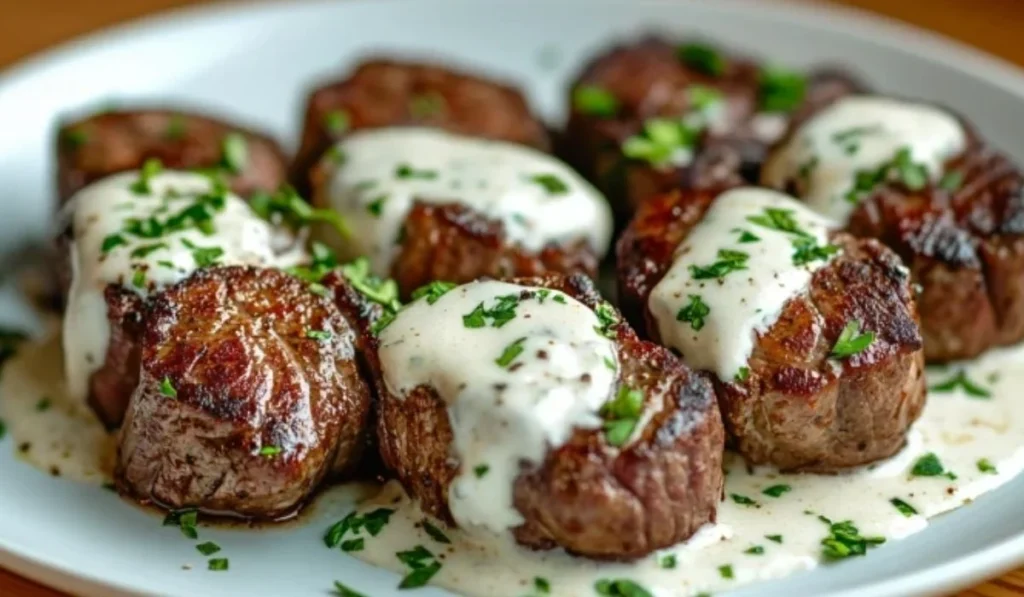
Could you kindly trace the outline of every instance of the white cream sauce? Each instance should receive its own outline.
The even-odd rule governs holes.
[[[1024,468],[1024,404],[1019,399],[1019,389],[1024,383],[1024,347],[992,352],[971,364],[927,372],[933,386],[951,380],[959,370],[992,394],[989,398],[974,397],[962,392],[932,393],[920,420],[912,428],[906,449],[889,460],[839,476],[783,474],[767,469],[748,471],[736,456],[727,458],[726,497],[720,505],[717,525],[708,525],[689,541],[630,564],[590,561],[557,551],[534,552],[516,547],[506,535],[487,542],[433,520],[452,542],[442,545],[421,529],[424,516],[393,482],[375,499],[359,508],[362,512],[383,506],[397,510],[378,537],[366,537],[365,550],[350,555],[404,575],[410,571],[394,555],[420,544],[439,557],[442,566],[432,582],[462,594],[483,597],[517,597],[534,594],[534,577],[548,579],[552,595],[593,597],[595,583],[601,579],[632,579],[658,597],[693,595],[702,592],[717,593],[753,582],[779,578],[823,565],[844,565],[822,561],[822,541],[830,531],[819,515],[837,522],[851,520],[864,537],[883,537],[891,542],[927,528],[929,518],[965,504],[1010,480]],[[911,472],[920,457],[933,452],[946,470],[956,475],[916,476]],[[890,502],[897,497],[918,512],[906,516]],[[790,488],[775,498],[763,491],[776,485]],[[885,544],[868,550],[867,557],[884,557]],[[676,556],[675,569],[661,567],[665,556]],[[732,494],[755,501],[754,506],[737,503]],[[359,583],[347,583],[358,591]]]
[[[108,285],[114,284],[143,296],[182,280],[204,264],[289,265],[302,257],[298,251],[278,258],[274,249],[279,232],[253,212],[244,200],[230,193],[222,194],[223,202],[205,209],[211,218],[205,232],[190,221],[176,230],[159,233],[150,228],[134,234],[130,222],[154,220],[162,224],[198,204],[201,197],[213,191],[213,184],[207,176],[188,172],[164,171],[149,179],[149,193],[134,192],[131,187],[141,179],[138,171],[116,174],[88,186],[75,195],[64,210],[73,225],[74,241],[71,246],[71,267],[73,276],[64,321],[65,368],[70,395],[84,401],[88,391],[88,380],[104,361],[110,334],[103,292]]]
[[[460,472],[450,487],[449,504],[454,518],[466,529],[483,528],[499,534],[522,523],[522,518],[513,505],[513,485],[524,463],[540,463],[548,450],[566,443],[575,428],[597,428],[603,423],[597,412],[610,397],[617,377],[616,354],[613,342],[599,333],[600,321],[589,307],[561,292],[486,280],[458,286],[431,303],[424,297],[405,307],[380,334],[380,360],[385,382],[392,394],[401,397],[421,385],[432,385],[447,405],[453,434],[454,454],[460,461]],[[503,324],[483,313],[514,301],[515,316]]]
[[[502,224],[509,239],[528,250],[539,251],[549,244],[587,240],[599,255],[606,253],[611,239],[612,221],[609,207],[599,192],[561,161],[543,153],[517,144],[466,137],[434,129],[407,127],[361,131],[348,136],[327,153],[322,165],[333,170],[316,193],[321,203],[344,216],[353,234],[344,241],[333,232],[323,240],[334,246],[344,258],[369,257],[376,275],[388,276],[403,223],[415,200],[432,203],[461,203]]]
[[[657,325],[662,344],[677,349],[691,368],[714,371],[722,380],[731,381],[746,365],[758,334],[766,331],[777,319],[786,301],[806,291],[813,272],[827,262],[827,256],[804,263],[797,248],[806,242],[818,247],[827,247],[827,234],[831,223],[788,196],[768,189],[745,187],[728,191],[717,197],[702,219],[676,249],[672,266],[649,295],[648,307]],[[725,272],[713,277],[715,267]]]
[[[798,195],[817,211],[839,221],[845,221],[856,206],[857,198],[847,196],[854,188],[858,173],[873,172],[891,162],[901,149],[908,149],[914,163],[923,165],[933,181],[941,175],[945,161],[964,150],[967,140],[966,133],[958,120],[951,114],[934,106],[879,96],[850,96],[839,100],[800,126],[786,143],[774,151],[763,167],[762,184],[782,189],[789,183],[794,184]]]

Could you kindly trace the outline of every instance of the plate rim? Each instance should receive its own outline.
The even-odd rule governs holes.
[[[595,4],[666,5],[700,5],[702,9],[727,13],[741,10],[757,14],[762,18],[783,19],[799,26],[839,32],[890,49],[912,50],[971,74],[1012,94],[1024,105],[1024,68],[953,38],[890,17],[843,5],[812,3],[808,0],[718,0],[713,4],[692,0],[486,0],[492,2],[512,4],[553,2],[585,6],[592,10]],[[165,10],[101,28],[20,58],[0,71],[0,94],[60,68],[62,64],[75,59],[86,60],[97,52],[138,39],[195,26],[198,21],[210,22],[241,15],[270,14],[285,7],[306,9],[319,5],[408,4],[412,0],[258,0],[254,2],[229,0],[207,5],[191,5]],[[948,561],[843,591],[831,593],[832,597],[897,596],[955,590],[1000,574],[1024,562],[1024,532]],[[134,588],[73,566],[0,536],[0,564],[7,571],[59,590],[95,594],[140,595]],[[468,8],[478,10],[481,0],[428,0],[434,5],[448,5],[449,9]]]

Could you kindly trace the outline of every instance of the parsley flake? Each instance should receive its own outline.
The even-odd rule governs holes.
[[[333,136],[339,136],[346,132],[350,126],[350,118],[348,112],[344,110],[333,110],[324,115],[324,125],[329,133]]]
[[[769,487],[763,490],[762,493],[771,497],[777,498],[786,493],[792,490],[792,486],[785,484],[778,484]]]
[[[960,390],[970,397],[984,399],[991,398],[992,394],[989,390],[977,382],[969,378],[965,370],[961,369],[949,379],[945,381],[930,387],[929,391],[936,393],[948,393]]]
[[[208,569],[211,571],[227,571],[229,568],[229,560],[225,558],[215,558],[209,560],[208,565]]]
[[[276,456],[282,453],[283,449],[279,446],[273,445],[263,445],[258,452],[259,455],[267,457],[271,457]]]
[[[202,555],[207,556],[214,554],[222,550],[221,549],[220,546],[212,542],[205,542],[195,546],[196,548]]]
[[[905,501],[899,498],[892,498],[890,502],[898,511],[906,517],[911,517],[919,513],[915,508]]]
[[[990,460],[986,458],[982,458],[977,461],[976,464],[978,470],[983,473],[993,474],[997,474],[998,472],[994,464]]]
[[[861,333],[860,322],[857,320],[851,320],[844,328],[832,349],[830,356],[836,358],[842,359],[860,353],[869,347],[873,342],[875,338],[874,332],[867,332]]]
[[[762,69],[759,76],[760,108],[766,112],[791,112],[801,105],[806,94],[807,80],[805,76],[798,72],[776,66],[770,66]]]
[[[495,363],[502,368],[508,368],[512,363],[524,350],[522,346],[526,339],[525,337],[521,337],[505,347],[500,357],[495,360]]]
[[[332,336],[331,332],[324,330],[307,330],[305,334],[306,338],[312,339],[320,341],[325,341],[329,340]]]
[[[233,174],[239,174],[243,172],[248,164],[249,156],[248,144],[246,139],[241,133],[235,132],[231,132],[226,135],[222,142],[222,151],[221,162],[223,167]]]
[[[549,195],[562,195],[569,192],[569,186],[560,178],[553,174],[537,174],[529,177],[530,181],[543,187]]]
[[[676,316],[677,321],[689,323],[691,327],[694,331],[699,331],[705,326],[705,319],[710,313],[710,308],[702,299],[699,295],[689,295],[690,302],[679,310]]]
[[[414,290],[411,296],[413,301],[420,299],[425,297],[428,305],[433,305],[445,294],[455,288],[457,285],[451,282],[439,281],[434,281],[430,283]]]
[[[717,256],[717,261],[707,266],[689,265],[691,275],[694,280],[716,279],[720,279],[732,272],[737,271],[746,270],[749,254],[739,251],[724,249],[719,249]]]
[[[596,582],[594,587],[597,594],[603,597],[653,597],[652,593],[634,581],[627,579],[601,579]]]
[[[400,179],[418,179],[429,180],[436,179],[439,173],[435,170],[418,170],[408,164],[400,164],[395,171],[395,176]]]
[[[437,527],[427,520],[425,518],[422,522],[422,526],[424,530],[431,538],[440,543],[446,544],[450,544],[451,540]]]
[[[726,69],[726,63],[725,59],[719,52],[707,45],[695,43],[691,43],[680,46],[677,50],[677,58],[689,67],[701,73],[716,77],[723,75]]]
[[[592,85],[582,85],[573,91],[573,104],[576,110],[587,115],[606,118],[615,116],[619,108],[619,101],[615,96],[605,89]]]
[[[169,377],[165,376],[162,380],[160,386],[160,392],[162,396],[173,398],[177,398],[177,391],[170,381]]]

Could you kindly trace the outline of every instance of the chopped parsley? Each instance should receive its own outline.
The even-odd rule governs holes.
[[[163,520],[163,526],[177,526],[186,537],[194,540],[198,538],[198,533],[196,528],[198,520],[198,510],[194,508],[188,508],[169,512]]]
[[[730,495],[731,498],[736,504],[748,506],[756,506],[758,502],[748,497],[740,494],[732,493]]]
[[[135,269],[133,275],[131,283],[134,287],[142,289],[146,286],[146,273],[144,269]]]
[[[771,497],[777,498],[786,493],[792,490],[791,486],[787,484],[778,484],[769,487],[763,490],[762,493]]]
[[[815,261],[826,261],[832,256],[838,253],[839,249],[837,246],[829,244],[823,245],[818,245],[815,239],[800,237],[793,240],[794,252],[792,259],[794,265],[799,267]]]
[[[425,297],[428,304],[432,305],[445,294],[456,287],[454,283],[442,281],[433,281],[428,284],[414,290],[411,296],[414,301]]]
[[[474,467],[474,475],[478,478],[483,478],[489,471],[489,465],[485,464],[481,464]]]
[[[526,339],[525,336],[516,340],[504,348],[503,353],[494,361],[497,365],[503,368],[509,368],[513,362],[524,350],[522,346]]]
[[[977,382],[969,378],[965,370],[961,369],[949,379],[945,381],[930,387],[929,391],[937,393],[948,393],[960,390],[970,397],[986,399],[991,398],[991,392],[986,388]]]
[[[221,549],[220,546],[212,542],[205,542],[195,546],[196,548],[202,555],[207,556],[214,554],[222,550]]]
[[[749,367],[745,366],[741,366],[737,372],[734,377],[734,382],[743,382],[747,380],[750,375],[750,371]]]
[[[366,597],[365,595],[356,591],[352,589],[340,582],[335,581],[334,586],[334,592],[337,597]]]
[[[172,398],[177,398],[177,390],[172,384],[169,378],[165,376],[162,380],[160,384],[160,391],[161,395]]]
[[[61,142],[67,147],[73,149],[79,148],[87,143],[89,138],[88,133],[81,129],[65,129],[61,135]]]
[[[162,172],[163,166],[160,160],[153,158],[149,158],[144,163],[140,171],[140,178],[131,184],[129,188],[133,192],[140,195],[147,195],[151,193],[151,180]]]
[[[367,212],[376,217],[380,217],[383,212],[384,205],[388,198],[389,198],[387,194],[382,194],[371,200],[366,206]]]
[[[141,259],[158,250],[169,248],[166,243],[161,242],[159,243],[153,243],[139,246],[131,252],[129,256],[132,258],[136,258]]]
[[[783,537],[780,533],[775,535],[765,535],[765,538],[776,543],[781,544],[783,543]]]
[[[446,544],[450,544],[451,540],[438,528],[426,519],[422,520],[422,526],[424,530],[431,538],[440,543]]]
[[[551,586],[549,580],[543,577],[534,577],[534,590],[541,594],[550,594],[551,590]]]
[[[949,171],[943,175],[938,184],[940,188],[950,193],[954,193],[960,189],[964,180],[964,174],[958,171]]]
[[[737,229],[731,231],[735,233],[739,233],[738,242],[742,244],[747,244],[761,241],[760,237],[759,237],[749,231],[742,229]]]
[[[487,326],[487,319],[491,320],[492,327],[499,328],[515,318],[519,299],[517,295],[505,295],[496,298],[496,304],[488,310],[481,301],[469,314],[463,315],[463,325],[468,328],[481,328]],[[538,292],[538,297],[542,296]]]
[[[212,571],[227,571],[229,568],[229,560],[225,558],[214,558],[209,560],[208,565],[208,569]]]
[[[691,106],[697,110],[704,111],[723,101],[723,97],[722,92],[717,89],[703,85],[696,85],[690,85],[687,89],[687,96]]]
[[[710,308],[702,299],[699,295],[689,295],[690,302],[679,310],[676,316],[677,321],[689,323],[691,327],[694,331],[699,331],[705,326],[705,319],[710,313]]]
[[[295,229],[315,223],[322,223],[331,226],[343,237],[349,237],[349,230],[344,219],[339,213],[331,209],[317,209],[310,206],[291,186],[283,185],[275,194],[257,193],[250,198],[249,203],[253,211],[262,218],[272,222],[278,219],[282,220]]]
[[[372,330],[375,335],[385,328],[390,322],[401,306],[398,296],[398,286],[392,279],[381,279],[371,274],[369,261],[362,257],[341,267],[342,274],[354,289],[371,301],[384,307],[385,313],[373,325]],[[315,257],[318,244],[314,243],[313,248]],[[328,250],[324,246],[321,250]],[[328,259],[325,253],[324,259]]]
[[[821,542],[823,547],[821,555],[828,560],[835,560],[855,556],[861,556],[866,554],[867,550],[885,542],[885,537],[862,537],[858,529],[850,520],[836,523],[823,516],[819,516],[819,519],[829,525],[829,534]]]
[[[537,174],[529,177],[529,180],[541,186],[551,195],[561,195],[569,192],[569,186],[560,178],[553,174]]]
[[[329,340],[332,336],[331,332],[324,330],[315,330],[311,329],[307,330],[305,334],[306,338],[312,339],[320,341],[325,341]]]
[[[765,213],[746,217],[748,221],[757,225],[770,229],[790,234],[800,237],[814,238],[800,227],[795,218],[793,210],[769,207],[764,209]]]
[[[431,91],[426,93],[418,94],[412,97],[409,102],[409,112],[412,117],[416,119],[428,119],[440,115],[445,112],[447,105],[445,97],[437,91]]]
[[[990,460],[986,458],[982,458],[977,461],[976,464],[978,470],[983,473],[992,474],[997,474],[998,472],[996,467]]]
[[[599,325],[595,327],[595,331],[602,336],[611,339],[615,339],[617,327],[621,320],[619,315],[611,305],[604,300],[595,307],[594,312],[599,321]]]
[[[324,543],[329,548],[337,547],[349,532],[356,536],[364,529],[372,536],[377,536],[390,519],[395,510],[384,508],[380,508],[359,516],[355,511],[349,513],[346,517],[332,525],[327,531],[324,537]]]
[[[807,83],[806,77],[798,72],[775,66],[770,66],[762,69],[759,76],[760,107],[765,112],[791,112],[802,104],[806,93]]]
[[[913,161],[909,147],[900,148],[891,160],[874,169],[858,170],[855,175],[853,188],[845,194],[846,201],[854,204],[858,203],[879,185],[888,181],[901,182],[908,190],[915,191],[923,189],[928,181],[928,171],[924,165]]]
[[[760,545],[754,545],[744,551],[745,554],[752,555],[763,555],[765,551],[764,547]]]
[[[678,563],[676,554],[668,554],[659,558],[659,566],[664,569],[672,569],[676,568]]]
[[[954,474],[946,471],[941,461],[935,453],[929,452],[918,459],[911,470],[911,476],[918,476],[930,477],[939,476],[945,476],[952,480],[956,478]]]
[[[654,166],[661,166],[672,160],[678,153],[690,150],[696,143],[699,136],[699,128],[691,127],[679,120],[660,118],[652,118],[644,122],[642,133],[628,138],[622,145],[623,154],[628,158],[647,162]]]
[[[44,412],[50,409],[52,405],[52,401],[47,397],[43,397],[36,403],[35,410],[38,412]]]
[[[361,537],[355,539],[343,541],[339,547],[345,553],[362,551],[365,546],[365,538]]]
[[[239,174],[243,172],[248,164],[249,156],[248,145],[246,139],[241,133],[235,132],[231,132],[226,135],[222,142],[222,153],[221,162],[223,167],[230,172],[234,174]]]
[[[614,117],[619,108],[619,101],[613,94],[606,90],[593,85],[583,85],[575,89],[573,93],[573,104],[576,110],[587,115],[601,117]]]
[[[694,280],[720,279],[732,272],[737,271],[746,270],[749,254],[744,252],[726,249],[719,249],[717,256],[717,261],[707,266],[689,265],[691,275]]]
[[[429,180],[436,179],[439,173],[435,170],[418,170],[408,164],[403,163],[396,167],[395,176],[400,179],[418,179]]]
[[[723,565],[718,568],[720,576],[724,579],[730,580],[734,579],[734,573],[732,565]]]
[[[603,597],[653,597],[652,593],[634,581],[627,579],[600,579],[595,584],[595,590],[597,594]]]
[[[190,249],[191,254],[195,263],[198,268],[203,268],[215,265],[219,259],[223,256],[224,252],[221,247],[200,247],[189,241],[183,238],[181,243]]]
[[[114,233],[105,237],[101,245],[101,249],[102,253],[106,253],[119,246],[126,245],[128,241],[122,235]]]
[[[918,514],[918,511],[911,505],[905,501],[899,498],[892,498],[890,502],[898,511],[906,517],[911,517]]]
[[[726,62],[724,58],[718,51],[704,44],[692,43],[680,46],[677,50],[677,57],[687,66],[701,73],[716,77],[724,74],[726,69]]]
[[[396,557],[412,571],[404,577],[399,585],[398,589],[408,589],[421,587],[427,584],[432,577],[440,570],[441,564],[430,551],[419,545],[413,549],[396,553]]]
[[[282,453],[283,449],[279,446],[273,445],[265,445],[260,448],[258,454],[267,457],[271,457],[276,456]]]
[[[329,133],[334,136],[338,136],[346,132],[350,126],[350,118],[348,112],[344,110],[333,110],[324,115],[324,125]]]
[[[626,444],[634,432],[643,408],[644,398],[643,392],[638,389],[632,389],[623,383],[619,388],[615,398],[605,403],[600,412],[605,421],[603,426],[606,442],[613,447],[620,447]]]
[[[181,140],[186,134],[187,123],[185,117],[180,114],[174,114],[169,117],[167,125],[164,132],[164,138],[168,140]]]
[[[830,353],[830,357],[842,359],[860,353],[869,347],[873,342],[875,338],[874,332],[868,331],[861,334],[861,323],[857,320],[852,320],[845,325]]]

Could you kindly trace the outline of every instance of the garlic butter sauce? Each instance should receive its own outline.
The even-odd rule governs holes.
[[[909,152],[907,163],[923,166],[926,176],[937,181],[945,161],[965,150],[968,136],[959,120],[950,113],[931,105],[878,96],[850,96],[837,101],[809,119],[766,161],[762,174],[762,184],[777,188],[795,187],[797,196],[805,200],[812,209],[840,222],[847,220],[858,202],[857,185],[871,179],[880,169],[896,160],[901,150]]]
[[[611,239],[612,221],[609,207],[602,195],[568,166],[547,154],[513,143],[473,138],[429,128],[396,127],[353,132],[328,152],[320,164],[328,173],[317,192],[317,201],[343,215],[353,232],[346,242],[335,236],[325,238],[344,258],[368,257],[377,276],[387,276],[403,224],[415,200],[433,204],[459,203],[502,225],[509,240],[530,251],[539,251],[549,244],[587,242],[600,257],[606,252]]]
[[[768,189],[746,187],[730,190],[720,195],[675,251],[673,263],[663,278],[653,289],[648,300],[648,308],[657,325],[661,342],[679,352],[691,368],[714,371],[721,380],[729,381],[741,375],[753,348],[757,333],[766,331],[776,320],[787,300],[805,291],[815,270],[825,264],[837,250],[828,244],[827,235],[831,223],[788,196]]]
[[[459,286],[438,297],[421,298],[400,311],[379,336],[381,367],[388,390],[399,399],[421,385],[431,385],[446,404],[453,434],[454,454],[460,461],[460,471],[450,487],[449,504],[454,518],[463,528],[485,528],[500,534],[524,521],[513,505],[513,486],[523,462],[539,464],[550,449],[564,445],[576,428],[589,429],[600,427],[599,411],[612,393],[617,374],[615,345],[599,332],[600,320],[589,307],[562,292],[485,280]]]

